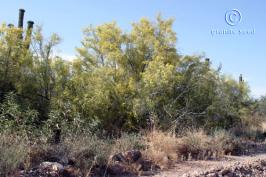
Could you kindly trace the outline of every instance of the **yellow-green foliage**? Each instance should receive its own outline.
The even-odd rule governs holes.
[[[176,45],[177,40],[176,33],[172,30],[173,19],[165,20],[159,15],[154,23],[144,17],[138,22],[132,24],[132,30],[124,33],[115,22],[103,24],[96,27],[90,26],[84,30],[84,36],[80,46],[77,50],[77,57],[71,61],[65,61],[54,54],[54,47],[60,43],[60,38],[54,33],[48,40],[42,35],[41,28],[37,27],[33,32],[31,50],[26,50],[24,46],[25,40],[20,38],[21,34],[26,34],[18,28],[7,28],[4,24],[0,30],[0,92],[0,103],[2,103],[7,93],[12,91],[18,95],[18,103],[25,109],[32,109],[38,111],[38,118],[32,123],[39,126],[45,124],[49,127],[56,125],[66,130],[83,129],[94,126],[105,130],[109,133],[119,134],[123,131],[136,131],[148,126],[147,119],[150,127],[156,124],[165,130],[171,126],[172,130],[179,131],[183,128],[192,126],[197,127],[229,127],[240,121],[240,115],[239,111],[245,101],[249,100],[248,91],[245,83],[238,83],[233,79],[220,74],[220,69],[211,69],[211,63],[206,63],[203,56],[182,56],[178,53]]]

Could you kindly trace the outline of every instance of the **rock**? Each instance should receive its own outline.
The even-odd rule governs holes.
[[[114,155],[111,157],[112,161],[117,162],[124,162],[133,163],[139,160],[142,156],[141,152],[137,150],[129,150],[131,151],[127,151],[124,153],[118,153]]]
[[[45,169],[51,171],[60,172],[58,171],[63,170],[63,165],[59,164],[61,163],[53,162],[42,162],[39,166],[40,169]]]
[[[262,160],[261,163],[262,166],[266,166],[266,161],[264,160]]]
[[[114,155],[110,158],[115,162],[126,162],[126,158],[124,157],[122,153],[118,153]]]
[[[139,171],[156,171],[160,170],[160,167],[159,166],[154,164],[152,161],[146,160],[139,160],[138,162],[140,166]]]
[[[21,174],[21,177],[58,177],[60,172],[64,169],[63,165],[59,164],[61,163],[53,162],[42,162],[40,165],[34,168],[33,168],[28,172],[23,172],[23,174]]]
[[[228,174],[229,172],[230,174],[230,170],[229,169],[225,169],[221,171],[221,174],[224,176]]]
[[[68,159],[68,165],[73,166],[76,164],[76,160],[72,158],[70,159]]]
[[[100,177],[108,175],[105,173],[108,172],[109,169],[108,168],[106,165],[94,165],[91,169],[89,176],[96,177]]]
[[[141,175],[144,176],[151,176],[155,175],[155,172],[153,171],[145,171],[141,172]]]
[[[234,177],[235,176],[233,172],[230,172],[226,174],[225,177]]]
[[[218,174],[216,173],[210,173],[205,176],[209,177],[218,177]]]
[[[109,166],[107,170],[108,172],[108,174],[113,175],[120,175],[124,173],[125,172],[125,168],[122,164],[116,163],[117,164],[113,164]]]
[[[142,167],[138,170],[146,171],[150,171],[152,168],[152,162],[148,160],[142,160],[139,162],[141,166]]]
[[[219,168],[207,171],[203,172],[205,173],[198,174],[194,174],[189,177],[193,177],[235,177],[262,177],[266,176],[266,170],[263,168],[265,167],[263,163],[264,163],[263,161],[259,160],[260,161],[256,161],[249,163],[235,163],[233,166],[224,168]]]
[[[138,161],[142,156],[141,152],[137,150],[131,150],[126,152],[125,151],[124,156],[127,161],[132,163]]]
[[[75,168],[71,166],[69,166],[65,167],[62,171],[61,169],[60,176],[65,177],[78,177],[80,172],[80,170]]]

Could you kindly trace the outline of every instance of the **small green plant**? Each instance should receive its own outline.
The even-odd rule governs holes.
[[[5,96],[4,102],[0,105],[0,131],[8,131],[12,132],[32,134],[35,128],[34,124],[36,119],[38,115],[37,111],[29,109],[24,109],[17,103],[16,96],[15,94],[11,92]]]

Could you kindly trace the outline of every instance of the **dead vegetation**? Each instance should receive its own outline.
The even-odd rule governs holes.
[[[242,152],[243,141],[239,138],[229,131],[221,129],[208,133],[202,129],[185,130],[186,132],[179,136],[173,134],[160,131],[155,129],[155,130],[141,134],[124,134],[118,138],[100,138],[95,135],[89,134],[84,134],[81,136],[66,136],[61,143],[57,145],[39,140],[35,142],[24,137],[6,134],[1,134],[0,149],[1,156],[0,163],[1,176],[12,176],[14,172],[20,170],[29,171],[44,162],[57,162],[73,173],[82,176],[88,176],[98,174],[103,175],[121,173],[129,173],[138,174],[144,171],[163,169],[162,170],[171,168],[175,163],[190,160],[210,160],[219,159],[227,155],[236,155]],[[134,153],[140,154],[135,157]]]

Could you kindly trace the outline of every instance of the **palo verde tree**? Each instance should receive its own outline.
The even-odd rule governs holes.
[[[239,117],[238,113],[240,102],[244,97],[248,97],[248,92],[234,80],[220,74],[220,69],[212,69],[209,62],[204,61],[202,56],[182,56],[177,52],[176,45],[177,38],[175,33],[172,28],[173,20],[163,20],[159,15],[155,23],[143,18],[139,23],[133,23],[131,32],[125,33],[113,22],[94,27],[91,26],[84,31],[84,37],[81,47],[77,49],[78,53],[78,57],[73,63],[73,74],[68,87],[65,92],[73,110],[79,112],[81,117],[88,121],[97,120],[104,129],[113,130],[127,129],[128,130],[140,129],[146,126],[147,120],[162,127],[167,128],[172,125],[175,130],[185,126],[217,126],[226,127],[237,121]]]
[[[250,100],[246,83],[237,81],[220,73],[220,68],[216,69],[211,67],[211,62],[203,56],[182,56],[177,50],[177,37],[172,27],[173,23],[172,19],[165,20],[159,15],[154,23],[146,18],[132,24],[131,32],[123,32],[115,22],[103,24],[96,27],[91,26],[85,29],[81,47],[77,48],[77,58],[72,61],[66,61],[54,54],[54,49],[60,42],[60,38],[54,34],[49,38],[44,38],[39,27],[35,28],[31,37],[26,40],[21,40],[22,29],[8,27],[3,25],[0,30],[0,92],[3,114],[9,105],[19,104],[13,108],[19,108],[20,112],[17,117],[25,117],[22,115],[30,115],[33,125],[49,127],[56,125],[66,130],[82,130],[94,128],[99,128],[110,133],[119,133],[123,131],[137,131],[144,128],[158,126],[163,129],[168,129],[179,132],[182,128],[192,127],[204,127],[209,129],[218,127],[229,128],[238,122],[246,107],[246,103]],[[8,94],[11,101],[4,99],[9,91],[16,95]],[[34,114],[25,110],[36,110]]]

